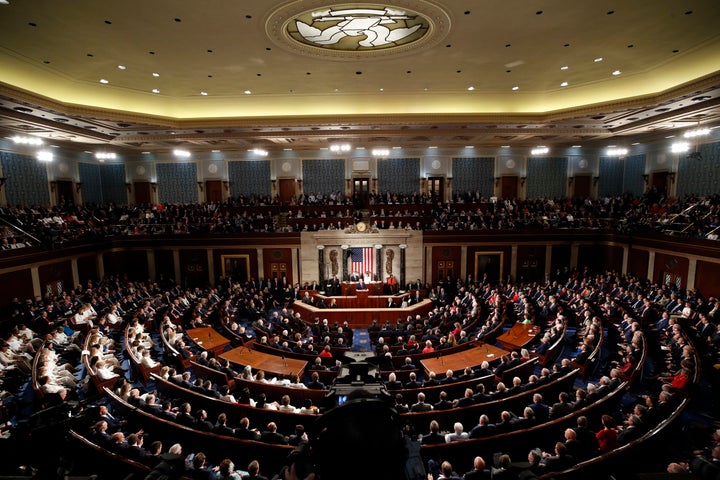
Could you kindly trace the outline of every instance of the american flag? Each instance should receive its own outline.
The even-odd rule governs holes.
[[[350,249],[351,263],[351,270],[360,274],[363,275],[367,272],[374,272],[374,247],[356,247]]]

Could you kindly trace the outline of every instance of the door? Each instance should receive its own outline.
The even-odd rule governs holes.
[[[151,186],[149,182],[134,182],[133,189],[134,190],[135,204],[151,204]]]
[[[219,180],[209,180],[205,182],[205,186],[206,200],[209,203],[222,203],[222,182]]]
[[[654,187],[657,192],[663,195],[666,195],[668,190],[668,171],[662,172],[653,172],[652,177],[651,186]]]
[[[503,176],[501,182],[501,198],[506,199],[513,199],[517,197],[518,187],[518,176]]]
[[[444,192],[445,178],[443,177],[428,177],[428,195],[433,199],[433,203],[440,202],[444,201],[445,196]]]
[[[56,183],[56,201],[57,205],[62,206],[70,204],[74,204],[74,193],[73,182],[69,180],[57,180]]]
[[[353,181],[353,197],[354,203],[356,208],[364,209],[368,208],[369,202],[369,192],[370,178],[354,178]]]
[[[574,181],[573,197],[578,198],[583,198],[583,199],[591,197],[591,175],[582,175],[580,176],[575,176]]]
[[[296,196],[296,180],[293,178],[289,179],[279,179],[279,194],[281,202],[286,205],[290,204],[291,200]]]

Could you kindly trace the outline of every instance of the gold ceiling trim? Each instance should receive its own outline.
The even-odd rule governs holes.
[[[237,117],[177,118],[65,103],[0,81],[0,97],[24,104],[30,108],[41,108],[50,110],[66,117],[141,124],[150,129],[159,126],[176,129],[191,128],[241,128],[245,127],[268,128],[286,126],[337,126],[370,124],[375,125],[428,125],[482,123],[535,123],[550,122],[587,116],[595,114],[649,107],[683,96],[699,94],[709,89],[720,87],[720,73],[716,73],[656,94],[547,112],[489,113],[424,113],[316,115],[293,115],[273,117]]]

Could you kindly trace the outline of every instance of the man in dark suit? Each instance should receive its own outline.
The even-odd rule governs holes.
[[[417,403],[413,404],[410,409],[412,413],[421,412],[425,412],[433,410],[433,406],[425,402],[425,393],[421,392],[417,394]],[[444,436],[443,441],[444,443]]]
[[[453,408],[453,402],[447,398],[447,392],[443,390],[439,395],[439,401],[433,405],[433,410],[447,410]]]
[[[480,415],[478,424],[472,428],[469,434],[469,438],[473,439],[487,437],[493,435],[494,433],[495,426],[489,422],[489,417],[485,414]]]
[[[405,383],[404,387],[405,389],[409,389],[422,388],[422,382],[418,381],[417,379],[417,375],[414,371],[409,374],[409,380]]]
[[[278,445],[287,445],[288,442],[285,436],[277,432],[277,426],[273,421],[267,424],[267,429],[261,433],[260,437],[260,441],[264,443]]]
[[[388,377],[388,379],[385,383],[385,387],[388,391],[393,390],[399,390],[403,388],[403,386],[401,382],[396,379],[396,374],[393,372],[391,372]]]
[[[542,394],[536,392],[533,396],[533,402],[528,406],[534,410],[537,422],[541,423],[546,421],[549,417],[549,413],[550,409],[548,405],[543,402]]]
[[[247,440],[260,440],[260,433],[255,429],[250,429],[250,422],[248,417],[242,417],[239,423],[239,427],[234,430],[234,437]]]
[[[573,412],[572,404],[571,406],[570,401],[570,395],[566,392],[561,392],[559,395],[559,401],[552,405],[550,409],[549,415],[549,419],[552,420],[563,417]]]
[[[219,414],[216,422],[212,430],[213,433],[220,435],[228,436],[232,437],[235,436],[235,430],[227,426],[227,417],[225,413]]]
[[[486,464],[484,460],[481,456],[475,456],[473,463],[473,469],[467,472],[462,476],[463,480],[490,480],[492,477],[490,470],[486,468]]]

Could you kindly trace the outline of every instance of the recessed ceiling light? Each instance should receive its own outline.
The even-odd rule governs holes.
[[[561,87],[565,87],[568,86],[568,82],[566,80],[564,83],[563,81],[560,85]]]
[[[210,152],[215,153],[220,153],[220,150],[216,149],[214,149]]]
[[[430,146],[427,148],[432,149],[437,149],[437,146]]]
[[[541,155],[549,153],[549,148],[544,146],[538,146],[540,147],[533,148],[531,151],[531,155]]]
[[[0,0],[0,4],[5,5],[9,5],[9,0]]]
[[[501,148],[510,148],[510,146],[508,145],[502,145]]]
[[[154,77],[159,77],[160,75],[159,73],[155,72],[153,72],[152,75]]]
[[[635,142],[631,144],[633,146],[640,145],[640,142]]]
[[[102,84],[108,84],[109,82],[108,80],[103,78],[98,81]]]
[[[37,160],[41,161],[42,162],[52,162],[54,157],[53,153],[49,151],[38,151],[36,155]]]
[[[291,151],[294,149],[290,148],[285,148],[282,150],[287,151]]]
[[[246,90],[245,89],[244,94],[250,95],[252,93],[251,90]]]
[[[118,65],[118,69],[123,70],[127,69],[126,68],[126,66],[122,65]]]
[[[464,147],[467,149],[472,149],[475,147],[472,145],[468,145]]]
[[[398,149],[402,149],[402,147],[400,146],[393,146],[392,148],[396,150]]]
[[[612,72],[612,75],[617,76],[621,74],[622,72],[620,70],[616,70]]]
[[[569,68],[566,64],[565,66],[561,66],[560,69],[561,70],[567,70]]]
[[[583,146],[579,145],[573,145],[572,148],[580,148]]]
[[[512,90],[515,91],[519,90],[519,86],[514,86],[513,85]]]
[[[594,62],[602,62],[603,60],[603,58],[602,57],[598,57],[594,59]]]
[[[380,88],[379,90],[380,92],[384,92],[384,88]]]
[[[148,155],[152,153],[148,151],[144,151],[140,153],[144,154],[142,155]]]
[[[674,135],[669,135],[664,138],[668,139],[673,138],[676,136]]]
[[[174,156],[178,157],[179,158],[188,158],[191,156],[191,152],[187,150],[181,149],[174,149],[173,152]]]
[[[203,96],[207,96],[208,94],[207,92],[203,91],[202,91],[199,93]]]
[[[469,91],[473,91],[475,88],[474,86],[470,86],[466,89]]]
[[[156,88],[154,88],[153,90],[152,88],[152,93],[158,94],[159,92],[160,94],[160,90]]]

